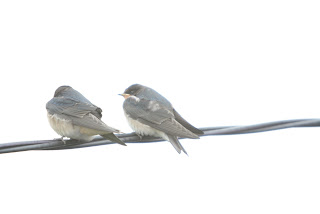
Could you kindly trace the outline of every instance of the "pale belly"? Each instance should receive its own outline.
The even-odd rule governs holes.
[[[67,137],[73,139],[84,141],[91,141],[94,137],[95,134],[92,133],[88,134],[88,129],[74,125],[72,124],[70,120],[67,120],[60,118],[56,114],[52,115],[48,113],[47,115],[50,126],[52,127],[55,132],[64,137]]]
[[[127,120],[130,127],[138,134],[142,136],[149,136],[160,137],[168,141],[170,141],[169,140],[166,133],[163,132],[155,129],[136,120],[131,119],[126,113],[125,116]]]

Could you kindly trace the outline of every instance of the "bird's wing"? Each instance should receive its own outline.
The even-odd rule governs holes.
[[[83,127],[91,129],[98,131],[96,134],[104,134],[112,132],[114,132],[118,133],[120,131],[105,124],[105,123],[95,116],[93,114],[89,113],[82,118],[72,118],[72,123],[81,127]]]
[[[72,121],[72,124],[91,129],[104,132],[118,132],[119,130],[113,128],[108,126],[100,120],[101,116],[101,109],[94,105],[87,103],[80,102],[76,100],[69,98],[59,97],[57,98],[53,98],[47,103],[46,108],[50,114],[57,114],[60,118]]]
[[[200,130],[196,128],[189,123],[183,118],[182,117],[174,108],[173,111],[175,118],[179,123],[192,132],[199,135],[200,134],[204,134],[203,131]]]
[[[101,114],[102,110],[98,107],[90,103],[86,103],[70,98],[60,97],[56,97],[58,98],[53,98],[47,103],[46,107],[49,112],[50,113],[55,114],[63,114],[68,115],[74,117],[83,118],[86,114],[90,113],[94,115],[99,119],[103,116]]]
[[[125,100],[124,105],[124,110],[126,114],[133,119],[138,120],[138,121],[151,127],[164,132],[171,135],[182,137],[195,138],[199,138],[198,136],[187,129],[185,127],[175,120],[173,110],[163,105],[159,102],[154,100],[151,101],[146,99],[141,99],[137,100],[136,98],[130,97]]]

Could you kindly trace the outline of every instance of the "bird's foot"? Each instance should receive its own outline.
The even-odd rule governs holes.
[[[54,140],[59,140],[62,141],[66,146],[66,142],[64,138],[66,137],[63,136],[59,138],[54,138]]]
[[[137,133],[135,133],[140,139],[141,142],[143,137],[143,136]]]

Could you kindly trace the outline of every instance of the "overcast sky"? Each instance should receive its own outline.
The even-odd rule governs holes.
[[[320,55],[320,7],[318,1],[133,1],[0,1],[0,64],[1,128],[0,143],[59,138],[47,121],[45,105],[53,96],[55,89],[62,85],[70,85],[103,110],[103,122],[126,133],[132,132],[125,119],[122,108],[123,98],[117,95],[134,83],[144,84],[156,90],[168,99],[182,116],[196,127],[243,125],[289,119],[318,118],[320,113],[319,85]],[[300,128],[245,135],[203,137],[199,140],[180,140],[189,155],[178,154],[169,142],[146,144],[111,145],[64,151],[32,151],[0,155],[0,197],[2,213],[141,213],[320,213],[320,187],[320,133],[319,128]]]

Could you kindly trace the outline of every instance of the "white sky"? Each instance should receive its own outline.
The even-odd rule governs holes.
[[[0,61],[1,128],[0,143],[31,140],[52,139],[58,137],[47,122],[45,104],[51,99],[56,88],[62,85],[69,85],[79,91],[95,104],[103,109],[103,120],[109,125],[126,132],[131,132],[122,111],[123,98],[117,95],[133,83],[140,83],[153,88],[166,97],[189,122],[198,127],[233,125],[246,125],[287,119],[316,118],[320,115],[319,89],[320,29],[320,7],[318,1],[133,1],[0,1]],[[0,191],[1,213],[78,213],[296,213],[320,213],[320,187],[320,135],[319,128],[304,128],[245,135],[203,137],[199,140],[180,140],[189,155],[178,154],[168,142],[148,144],[111,145],[64,151],[32,151],[0,155]]]

